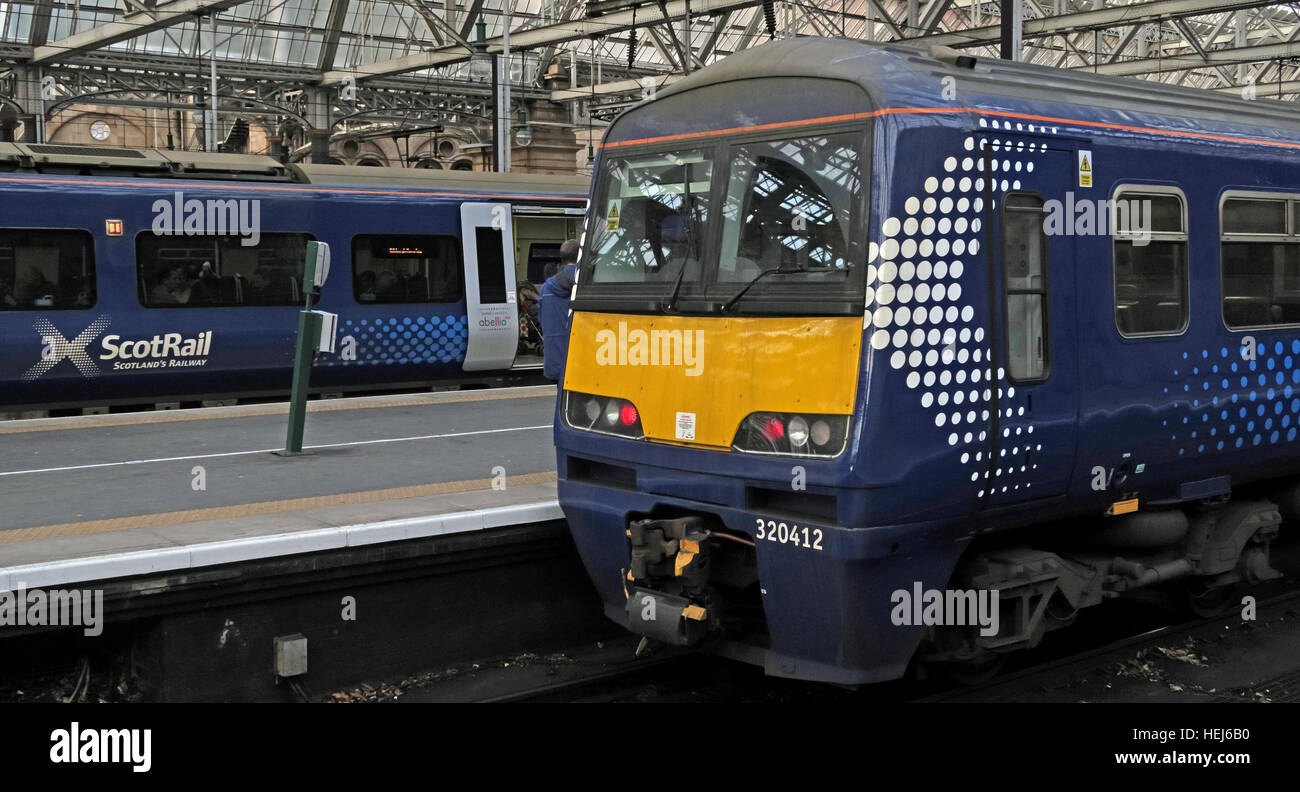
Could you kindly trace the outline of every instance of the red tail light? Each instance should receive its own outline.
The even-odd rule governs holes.
[[[779,419],[775,418],[771,418],[764,423],[763,432],[771,439],[775,441],[781,440],[785,434],[785,427]]]
[[[637,423],[638,415],[636,408],[630,404],[626,404],[621,408],[620,417],[621,422],[626,426],[632,426]]]

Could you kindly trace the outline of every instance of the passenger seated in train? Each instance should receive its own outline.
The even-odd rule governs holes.
[[[22,277],[15,297],[20,306],[53,307],[57,290],[56,286],[38,269],[31,267],[25,271]]]
[[[203,261],[197,276],[190,284],[190,290],[189,303],[207,305],[222,303],[222,285],[221,280],[214,272],[210,261]]]
[[[190,283],[183,267],[177,266],[166,270],[163,276],[150,291],[149,297],[152,304],[185,304],[189,302],[191,292]]]

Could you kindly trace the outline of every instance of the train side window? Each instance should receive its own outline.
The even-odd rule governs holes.
[[[81,230],[0,229],[0,311],[90,308],[96,304],[97,298],[92,234]]]
[[[454,237],[426,235],[370,234],[354,236],[352,243],[353,288],[356,301],[363,303],[419,303],[456,302],[462,299],[464,291],[462,265],[458,242]]]
[[[1186,330],[1189,319],[1187,232],[1185,202],[1180,192],[1162,188],[1120,188],[1111,203],[1108,217],[1114,236],[1115,321],[1119,333],[1126,337],[1179,334]]]
[[[479,292],[479,299],[481,304],[496,304],[506,302],[506,293],[504,244],[503,232],[499,228],[475,227]]]
[[[1234,194],[1223,200],[1220,209],[1221,237],[1221,277],[1222,315],[1225,326],[1232,330],[1300,324],[1300,230],[1295,225],[1295,208],[1300,202],[1274,196],[1266,197]]]
[[[1048,325],[1047,243],[1044,227],[1044,201],[1040,196],[1022,193],[1009,193],[1003,202],[1003,257],[1005,292],[1007,372],[1014,382],[1040,381],[1047,377],[1049,357]]]
[[[146,307],[219,307],[248,305],[267,306],[301,305],[306,245],[313,237],[306,234],[284,233],[261,233],[255,245],[243,245],[247,239],[235,236],[169,236],[141,232],[136,240],[137,288],[140,304]]]

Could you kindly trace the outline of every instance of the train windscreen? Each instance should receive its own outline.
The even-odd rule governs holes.
[[[580,299],[654,301],[664,310],[714,310],[720,304],[733,313],[808,310],[815,313],[832,312],[837,299],[860,311],[865,263],[860,231],[865,213],[864,197],[863,132],[846,131],[793,138],[728,142],[706,147],[658,153],[613,153],[606,156],[600,174],[592,222],[584,252]]]

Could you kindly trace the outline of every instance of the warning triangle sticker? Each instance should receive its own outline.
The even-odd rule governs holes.
[[[1091,171],[1091,167],[1090,162],[1086,154],[1082,156],[1081,163],[1079,169],[1082,171]]]
[[[610,211],[608,215],[608,219],[619,219],[619,212],[617,204],[613,204],[610,208]]]

